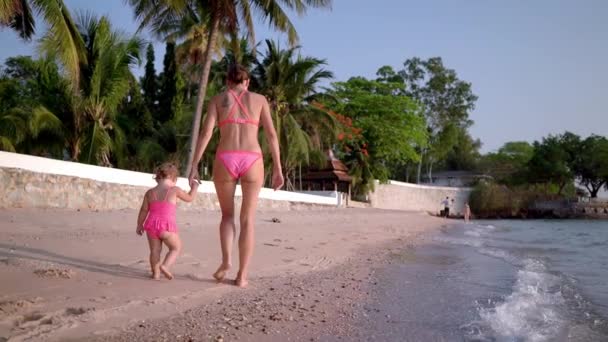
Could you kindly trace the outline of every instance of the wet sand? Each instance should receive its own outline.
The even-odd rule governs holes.
[[[382,262],[391,244],[405,245],[415,243],[428,232],[440,227],[446,221],[423,214],[369,209],[316,209],[286,212],[260,212],[256,221],[256,243],[249,288],[244,290],[226,283],[218,284],[210,277],[220,261],[217,227],[219,212],[178,212],[178,222],[184,246],[182,254],[173,269],[176,280],[150,281],[146,239],[135,235],[136,211],[104,212],[55,210],[11,209],[0,212],[0,339],[43,341],[100,339],[110,341],[189,340],[195,341],[222,340],[260,341],[265,340],[308,340],[326,336],[325,341],[349,335],[351,326],[374,282],[373,266]],[[232,279],[236,272],[234,268],[228,275]]]

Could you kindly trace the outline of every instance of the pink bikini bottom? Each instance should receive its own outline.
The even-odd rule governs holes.
[[[215,158],[221,160],[224,166],[231,176],[236,180],[244,176],[257,160],[263,157],[261,153],[257,152],[247,151],[218,151]]]

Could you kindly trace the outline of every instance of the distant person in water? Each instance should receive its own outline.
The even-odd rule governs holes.
[[[234,283],[240,287],[246,287],[248,283],[249,264],[253,253],[254,243],[254,225],[259,193],[264,183],[264,166],[262,151],[258,139],[258,133],[260,125],[264,130],[273,161],[272,176],[272,186],[276,191],[283,186],[283,179],[278,139],[272,120],[269,103],[263,95],[248,91],[249,81],[249,73],[245,68],[239,65],[230,66],[227,77],[227,89],[210,100],[207,114],[197,144],[189,180],[193,182],[199,178],[198,165],[213,134],[216,123],[219,128],[219,141],[213,166],[213,179],[222,214],[221,222],[219,227],[222,256],[222,262],[213,276],[220,283],[232,266],[232,244],[236,234],[234,200],[237,182],[241,181],[242,201],[240,216],[240,232],[238,241],[239,251],[239,269]]]
[[[442,204],[444,208],[443,213],[445,218],[447,218],[449,217],[450,203],[449,197],[447,197],[440,203]]]
[[[469,202],[465,203],[464,214],[464,220],[465,222],[469,222],[470,220],[471,212],[470,207],[468,203]]]
[[[136,234],[141,235],[146,232],[150,250],[150,257],[151,277],[159,281],[161,272],[168,280],[174,279],[169,269],[176,260],[181,250],[181,241],[179,237],[175,218],[177,199],[187,202],[191,202],[195,199],[198,186],[198,182],[191,182],[189,194],[185,192],[175,185],[179,174],[177,167],[171,163],[166,163],[157,168],[155,178],[158,185],[146,192],[138,217]],[[161,264],[161,252],[164,243],[169,250]]]

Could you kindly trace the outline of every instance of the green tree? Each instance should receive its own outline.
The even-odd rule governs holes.
[[[158,111],[157,106],[157,102],[159,97],[158,90],[158,79],[156,73],[154,64],[155,60],[154,49],[152,44],[148,44],[146,55],[146,59],[145,72],[143,77],[141,81],[144,100],[144,103],[150,113],[156,114]]]
[[[105,17],[97,18],[91,14],[79,16],[78,33],[84,43],[85,48],[82,52],[83,57],[79,62],[79,68],[82,75],[76,92],[66,92],[62,103],[64,108],[57,116],[61,117],[70,135],[68,142],[71,158],[85,162],[106,165],[111,165],[111,155],[118,159],[123,158],[125,154],[125,140],[123,131],[115,122],[117,111],[123,100],[128,94],[132,84],[133,77],[130,71],[130,67],[138,65],[143,44],[139,38],[127,38],[117,32],[112,31],[109,20]],[[58,43],[53,45],[53,40],[60,39],[50,30],[42,40],[41,51],[49,57],[56,56]]]
[[[287,32],[290,43],[295,43],[298,37],[294,27],[285,11],[284,7],[294,10],[301,15],[305,13],[308,7],[327,7],[331,4],[331,0],[238,0],[188,0],[184,1],[168,0],[161,1],[139,0],[128,0],[135,9],[136,18],[141,21],[142,26],[151,25],[155,31],[161,31],[168,28],[163,24],[175,18],[186,18],[186,20],[178,21],[188,26],[188,19],[192,13],[197,13],[196,8],[200,6],[205,9],[207,14],[205,22],[208,29],[207,45],[203,59],[203,66],[199,83],[197,103],[193,119],[191,145],[187,166],[189,171],[194,150],[197,142],[204,102],[206,95],[213,53],[217,44],[218,37],[223,33],[230,34],[236,36],[240,28],[246,31],[252,42],[255,42],[253,15],[257,14],[270,24],[274,28],[282,32]]]
[[[269,102],[281,149],[281,161],[288,189],[295,189],[295,170],[302,165],[309,165],[311,153],[330,147],[335,138],[337,124],[329,113],[311,105],[318,95],[317,90],[320,82],[333,78],[333,74],[322,67],[326,65],[325,60],[309,57],[297,56],[298,47],[282,49],[273,41],[267,40],[266,44],[267,48],[266,52],[251,74],[259,88],[259,92],[266,96]]]
[[[480,162],[478,167],[480,171],[493,177],[498,182],[502,184],[515,185],[522,184],[527,181],[527,165],[534,154],[534,147],[529,143],[524,141],[506,142],[496,153],[489,153],[480,158]]]
[[[175,115],[173,109],[174,100],[178,94],[177,93],[177,68],[175,54],[175,43],[171,42],[166,42],[166,51],[163,63],[164,67],[162,74],[160,76],[159,110],[159,118],[161,123],[163,123],[173,119]]]
[[[608,183],[608,138],[595,135],[591,135],[581,142],[579,151],[576,154],[574,164],[574,172],[580,181],[587,189],[592,198],[596,198],[600,189]]]
[[[366,146],[365,153],[369,154],[369,161],[356,155],[352,157],[364,164],[357,168],[362,175],[372,176],[381,180],[387,180],[389,175],[389,165],[403,165],[410,162],[419,160],[420,156],[416,147],[426,146],[427,138],[423,114],[418,104],[403,93],[403,82],[373,81],[360,77],[356,77],[344,82],[333,83],[333,89],[328,93],[338,102],[328,105],[352,120],[352,125],[362,130],[362,139],[357,145]],[[357,149],[348,146],[347,155],[352,151],[358,155]],[[368,180],[363,184],[369,184]],[[368,168],[369,172],[363,169]]]
[[[445,67],[440,57],[435,57],[424,61],[419,58],[408,59],[404,64],[404,69],[397,73],[403,80],[406,86],[403,92],[423,105],[429,138],[429,145],[421,150],[423,158],[420,159],[417,179],[419,183],[423,160],[425,158],[430,180],[434,163],[446,157],[458,142],[458,129],[468,129],[472,123],[469,119],[469,112],[474,109],[477,96],[473,94],[470,83],[460,80],[454,70]],[[396,78],[395,74],[387,73],[389,77]]]
[[[7,59],[5,68],[0,75],[0,149],[8,151],[61,158],[64,144],[64,130],[61,120],[40,106],[41,103],[56,101],[55,95],[65,86],[60,77],[55,65],[43,60],[34,60],[29,57],[20,56]]]
[[[532,183],[539,183],[547,185],[556,184],[558,187],[557,196],[561,195],[563,190],[568,184],[573,183],[575,175],[572,166],[573,162],[569,151],[574,151],[575,148],[567,145],[564,141],[563,137],[550,135],[539,142],[534,142],[534,154],[528,163],[529,181]]]

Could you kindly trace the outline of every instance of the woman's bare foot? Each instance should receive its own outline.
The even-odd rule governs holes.
[[[166,267],[162,266],[159,267],[160,270],[167,279],[172,280],[173,278],[173,276]]]
[[[247,280],[243,278],[237,277],[235,280],[235,285],[238,287],[242,288],[246,288],[248,286],[248,282]]]
[[[225,277],[227,272],[230,270],[231,266],[230,264],[226,265],[222,264],[213,275],[217,282],[222,282]]]
[[[240,272],[239,271],[235,280],[235,285],[238,287],[242,288],[246,288],[248,285],[248,281],[246,276],[242,276],[244,275]]]

